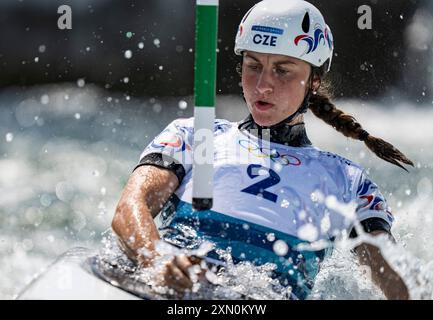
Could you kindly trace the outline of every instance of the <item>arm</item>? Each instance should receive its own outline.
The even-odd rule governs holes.
[[[130,177],[119,201],[112,223],[112,228],[117,235],[121,247],[130,258],[136,261],[142,266],[147,267],[151,265],[153,261],[153,257],[157,255],[153,242],[160,239],[158,231],[153,219],[159,212],[165,203],[178,186],[179,182],[177,176],[171,171],[150,165],[146,165],[137,168]],[[193,283],[189,275],[189,268],[194,264],[200,264],[200,260],[195,260],[184,255],[173,257],[173,260],[167,263],[162,273],[162,280],[161,284],[175,289],[181,291],[192,287]],[[143,248],[147,249],[151,256],[145,256],[138,251]],[[204,277],[203,272],[199,276]]]
[[[131,175],[124,189],[116,209],[112,224],[113,231],[117,234],[120,245],[128,256],[142,265],[146,266],[150,264],[152,259],[139,253],[139,249],[144,248],[148,250],[151,255],[155,255],[154,241],[160,239],[159,234],[153,219],[161,209],[164,204],[177,187],[179,183],[175,174],[169,170],[150,165],[145,165],[137,168]]]
[[[410,299],[408,290],[404,282],[398,274],[394,271],[381,254],[380,249],[373,245],[365,243],[363,243],[354,249],[359,258],[361,264],[370,267],[373,281],[380,287],[387,299],[394,300],[406,300]],[[389,235],[387,232],[378,230],[369,233],[374,236],[384,234]]]

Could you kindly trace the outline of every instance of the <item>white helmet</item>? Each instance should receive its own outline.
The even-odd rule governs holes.
[[[330,69],[333,51],[333,38],[330,29],[319,10],[311,4],[302,0],[263,0],[251,8],[245,15],[240,23],[235,42],[235,53],[240,56],[243,50],[247,50],[256,52],[286,55],[292,57],[305,61],[316,67],[320,67],[328,62],[326,72]]]

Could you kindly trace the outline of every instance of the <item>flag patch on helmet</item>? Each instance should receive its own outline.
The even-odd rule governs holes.
[[[298,45],[301,40],[306,42],[308,46],[308,50],[306,50],[306,54],[313,52],[318,48],[319,43],[323,40],[323,45],[328,45],[331,50],[332,50],[332,40],[327,29],[326,28],[324,33],[322,29],[320,26],[316,26],[315,30],[314,31],[314,38],[310,36],[305,34],[297,36],[294,41],[295,45],[298,46]]]

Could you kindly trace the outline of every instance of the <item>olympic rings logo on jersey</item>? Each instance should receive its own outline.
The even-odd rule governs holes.
[[[287,154],[283,154],[274,149],[263,147],[260,148],[258,145],[250,140],[239,140],[239,145],[250,153],[259,158],[270,158],[274,162],[276,162],[284,166],[288,166],[290,165],[294,166],[298,166],[302,164],[301,160],[295,156]]]

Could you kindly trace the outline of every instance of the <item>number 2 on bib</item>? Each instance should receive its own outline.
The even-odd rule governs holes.
[[[281,179],[277,173],[273,170],[269,168],[264,167],[258,164],[252,164],[248,166],[247,171],[248,175],[251,179],[255,179],[256,177],[263,176],[263,171],[267,172],[269,176],[266,178],[248,187],[241,190],[243,192],[258,196],[260,195],[265,199],[273,202],[277,202],[278,196],[271,192],[264,190],[279,183]]]

